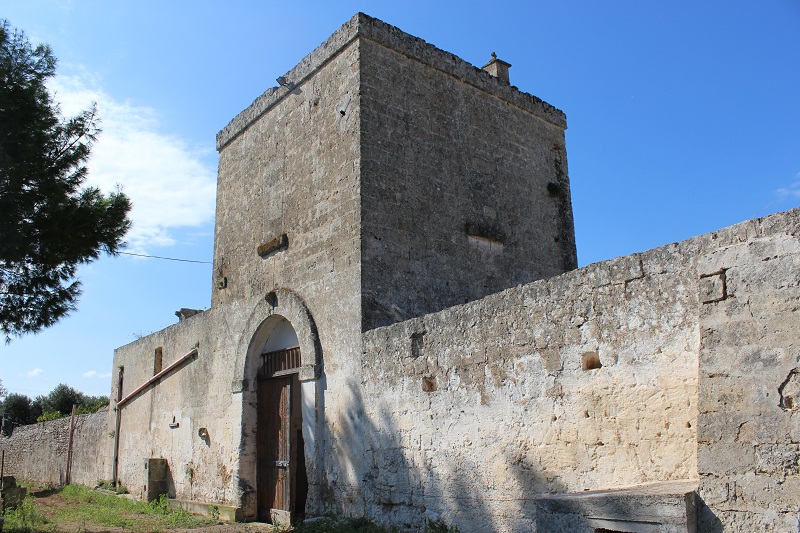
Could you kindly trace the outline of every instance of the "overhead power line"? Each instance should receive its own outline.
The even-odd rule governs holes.
[[[206,264],[212,264],[212,262],[185,259],[156,256],[144,254],[140,254],[120,251],[116,253],[127,255],[149,258],[153,258],[165,260],[184,262]]]

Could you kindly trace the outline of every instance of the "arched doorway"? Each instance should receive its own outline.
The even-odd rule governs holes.
[[[290,289],[276,289],[265,296],[252,310],[239,341],[232,393],[240,396],[242,408],[241,442],[239,452],[239,486],[241,490],[241,504],[245,520],[260,520],[269,521],[286,519],[286,513],[276,513],[274,517],[259,502],[270,497],[265,491],[268,481],[259,482],[259,443],[268,437],[262,432],[269,422],[259,423],[272,406],[280,407],[281,395],[291,410],[292,401],[300,403],[299,414],[295,408],[295,427],[299,416],[302,427],[302,442],[296,431],[287,434],[295,437],[295,465],[304,463],[308,486],[305,513],[319,513],[321,504],[322,466],[320,442],[323,431],[324,405],[324,383],[322,379],[322,349],[314,319],[302,299]],[[290,518],[293,510],[296,517],[302,512],[302,490],[293,494],[289,478]],[[284,392],[268,391],[273,385],[279,387],[278,378],[288,378],[289,390]],[[268,356],[264,355],[300,346],[299,351],[283,356]],[[283,459],[264,457],[264,461],[278,461]],[[296,368],[298,353],[301,367]]]
[[[257,373],[257,444],[256,448],[257,518],[261,521],[284,524],[295,523],[304,516],[308,485],[305,463],[301,393],[299,374],[302,364],[301,351],[296,334],[290,322],[283,317],[274,316],[276,323],[260,354],[261,359]]]

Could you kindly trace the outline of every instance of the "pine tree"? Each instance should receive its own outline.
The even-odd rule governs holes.
[[[56,59],[47,45],[32,46],[22,31],[12,29],[6,21],[0,21],[0,329],[8,343],[13,336],[37,332],[53,324],[75,308],[80,292],[80,283],[75,277],[77,266],[97,259],[102,251],[113,255],[124,246],[123,237],[131,225],[127,215],[131,206],[130,200],[119,190],[108,195],[93,187],[82,187],[87,175],[86,162],[99,130],[95,106],[70,118],[62,118],[58,104],[54,102],[44,82],[55,75]]]

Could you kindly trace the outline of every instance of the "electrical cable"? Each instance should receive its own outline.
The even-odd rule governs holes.
[[[119,251],[115,253],[140,257],[161,259],[166,260],[195,263],[208,264],[212,264],[212,262],[194,260],[174,258],[165,257],[161,256],[157,256],[127,252]]]

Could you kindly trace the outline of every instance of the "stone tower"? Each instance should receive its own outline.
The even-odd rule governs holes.
[[[335,309],[359,322],[364,331],[461,304],[516,285],[555,275],[577,267],[564,135],[566,124],[564,113],[508,84],[508,64],[494,58],[485,71],[376,19],[359,13],[298,65],[229,124],[216,138],[220,154],[215,255],[214,305],[277,285],[327,296]]]
[[[362,334],[575,268],[576,254],[564,141],[564,113],[508,84],[507,64],[495,58],[483,70],[378,20],[358,13],[218,133],[219,167],[211,308],[116,350],[112,394],[119,408],[109,419],[109,434],[115,434],[112,477],[146,497],[150,484],[142,462],[165,459],[172,476],[170,495],[178,500],[212,502],[239,518],[286,522],[339,505],[354,513],[368,512],[360,482],[373,468],[366,444],[383,430],[364,416],[370,406],[363,387],[381,376],[363,371],[373,356],[365,352]],[[404,339],[421,350],[423,331]]]
[[[142,499],[165,491],[183,507],[238,519],[286,523],[329,512],[372,518],[408,528],[439,518],[466,531],[648,531],[795,530],[798,523],[798,411],[800,391],[797,345],[800,210],[774,215],[667,246],[574,270],[575,251],[561,112],[508,84],[508,65],[495,57],[482,70],[378,20],[357,14],[235,119],[218,136],[220,158],[212,307],[115,350],[108,427],[97,437],[107,444],[111,478]]]

